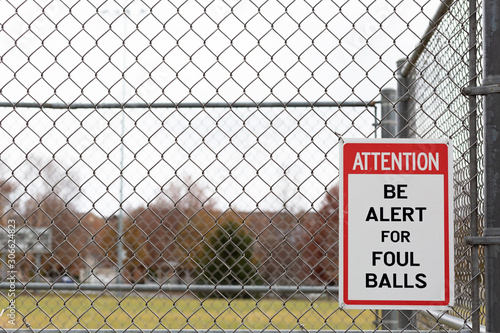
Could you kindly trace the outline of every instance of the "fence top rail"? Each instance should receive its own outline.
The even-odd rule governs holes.
[[[428,27],[422,37],[419,43],[407,59],[407,60],[400,69],[401,76],[408,77],[418,61],[427,46],[439,24],[455,0],[442,0],[435,14],[430,22]]]
[[[47,290],[70,291],[80,290],[99,291],[127,291],[150,292],[162,291],[173,292],[184,292],[189,291],[210,292],[214,291],[231,292],[245,291],[249,293],[264,293],[268,292],[287,293],[292,293],[296,292],[305,293],[338,293],[338,287],[334,286],[306,286],[252,285],[207,285],[195,284],[191,285],[179,284],[165,284],[161,285],[157,284],[112,284],[90,283],[56,283],[30,282],[25,284],[21,283],[15,283],[14,286],[6,281],[0,284],[0,290],[9,290],[14,288],[19,291],[24,290]]]
[[[21,102],[17,103],[5,102],[0,102],[0,108],[23,108],[68,109],[124,109],[145,108],[149,109],[168,108],[273,108],[277,107],[290,108],[298,107],[302,108],[307,107],[375,107],[378,101],[344,101],[340,102],[332,101],[325,101],[305,102],[264,102],[260,103],[252,102],[236,102],[232,103],[220,102],[210,102],[206,103],[194,102],[172,103],[142,103],[138,102],[124,103],[73,103],[69,104],[63,103],[39,103]]]
[[[454,329],[460,330],[467,327],[472,327],[472,323],[465,320],[446,313],[447,312],[443,312],[432,310],[428,310],[426,311],[421,311],[421,314],[431,319],[435,320],[439,323],[445,325]],[[479,327],[481,333],[486,333],[486,327],[482,325]]]

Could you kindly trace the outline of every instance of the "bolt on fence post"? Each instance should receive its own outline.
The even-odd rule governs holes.
[[[484,236],[500,236],[500,106],[500,94],[485,94],[484,101],[484,157],[485,209],[485,227]],[[498,59],[500,52],[500,2],[496,0],[484,0],[483,4],[484,28],[484,38],[483,42],[484,56],[484,78],[483,85],[492,85],[500,83],[500,63]],[[500,332],[500,244],[485,245],[485,262],[486,276],[485,280],[486,294],[486,332]]]

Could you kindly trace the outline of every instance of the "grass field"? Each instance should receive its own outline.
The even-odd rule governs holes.
[[[194,298],[177,298],[130,295],[120,300],[110,295],[57,294],[51,293],[46,295],[40,294],[32,295],[22,294],[16,298],[16,316],[15,325],[8,324],[8,318],[4,313],[0,318],[0,326],[4,328],[22,327],[24,319],[33,328],[91,328],[112,328],[116,329],[133,328],[149,329],[165,327],[171,329],[206,329],[213,328],[234,329],[238,328],[247,329],[290,329],[302,327],[309,330],[326,329],[346,329],[353,326],[354,318],[358,329],[374,329],[375,315],[370,311],[345,311],[338,308],[337,302],[325,299],[316,301],[312,304],[307,300],[291,300],[285,301],[274,299],[254,300],[240,299],[229,302],[222,299],[208,299],[201,301]],[[6,299],[1,299],[0,308],[6,308],[8,304]]]

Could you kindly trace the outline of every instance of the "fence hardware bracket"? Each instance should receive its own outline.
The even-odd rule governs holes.
[[[500,245],[500,236],[466,236],[465,239],[466,244],[473,245]]]
[[[486,95],[500,93],[500,84],[493,84],[495,85],[490,85],[471,87],[463,87],[462,90],[462,94],[466,96]]]
[[[497,228],[491,227],[489,228],[485,228],[483,232],[483,236],[469,236],[465,237],[465,242],[470,245],[500,245],[500,228]]]

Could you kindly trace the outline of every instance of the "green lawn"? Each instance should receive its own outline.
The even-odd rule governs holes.
[[[23,322],[23,315],[32,328],[112,328],[117,329],[132,328],[151,329],[156,328],[183,329],[205,329],[212,328],[235,329],[290,329],[302,327],[309,330],[326,329],[334,328],[342,330],[352,327],[354,319],[357,326],[353,329],[374,329],[375,315],[370,311],[343,311],[338,308],[338,303],[332,300],[319,300],[312,303],[306,300],[294,300],[284,301],[273,299],[267,299],[259,301],[238,299],[230,302],[220,299],[208,299],[201,301],[194,298],[175,298],[132,295],[119,300],[110,295],[58,294],[52,293],[45,295],[41,293],[30,295],[24,293],[16,298],[16,326],[7,323],[8,318],[4,313],[0,318],[0,326],[4,328],[20,327]],[[1,299],[0,307],[5,308],[8,304],[6,299]]]

